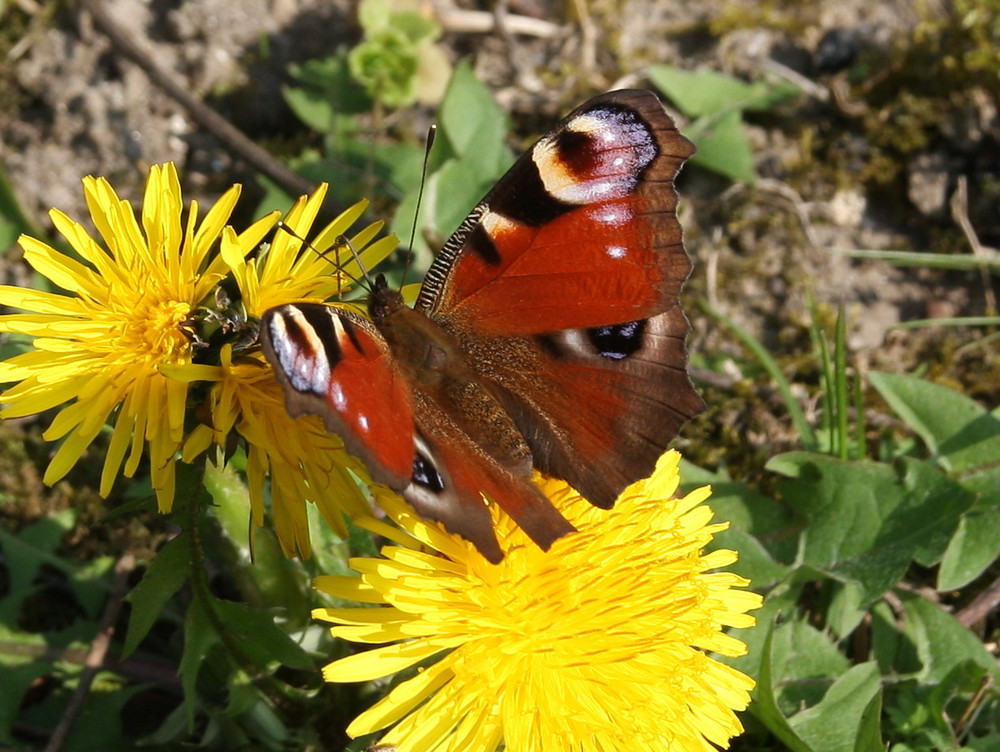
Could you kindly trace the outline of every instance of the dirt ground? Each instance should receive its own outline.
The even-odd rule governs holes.
[[[552,22],[558,32],[551,38],[470,31],[443,1],[426,5],[437,9],[445,31],[442,41],[454,61],[467,58],[512,115],[521,142],[591,93],[619,85],[644,85],[644,67],[655,62],[724,72],[749,80],[793,80],[806,91],[794,105],[746,117],[759,179],[754,185],[736,184],[704,170],[687,169],[680,183],[686,239],[697,267],[687,292],[695,332],[690,342],[694,358],[737,381],[743,374],[725,354],[742,352],[731,336],[696,308],[694,300],[704,298],[754,332],[794,373],[808,351],[809,295],[828,313],[844,302],[850,316],[849,342],[859,367],[904,370],[927,366],[932,374],[996,405],[998,345],[976,329],[893,330],[894,325],[914,318],[992,314],[996,280],[976,271],[946,272],[847,259],[835,249],[901,249],[989,255],[1000,242],[997,89],[984,85],[980,68],[956,83],[948,79],[945,42],[964,21],[948,3],[873,2],[770,2],[643,0],[573,3],[574,13],[549,0],[510,0],[507,12]],[[203,129],[103,32],[79,3],[20,1],[5,11],[0,82],[0,161],[27,213],[47,232],[49,206],[86,218],[79,178],[89,174],[107,176],[124,196],[139,198],[147,165],[172,159],[180,168],[187,196],[206,204],[234,181],[253,183],[258,171]],[[269,150],[309,136],[281,100],[289,63],[316,58],[359,39],[353,3],[336,0],[150,0],[106,0],[107,13],[179,84]],[[17,263],[6,263],[7,279],[24,279]],[[487,6],[464,5],[490,22]]]

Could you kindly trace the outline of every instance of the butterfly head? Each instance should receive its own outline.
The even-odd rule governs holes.
[[[377,323],[386,319],[394,312],[405,306],[401,292],[390,286],[384,274],[378,274],[375,278],[368,304],[369,315]]]

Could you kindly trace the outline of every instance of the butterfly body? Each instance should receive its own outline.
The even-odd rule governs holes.
[[[531,482],[533,468],[566,480],[595,505],[608,508],[625,486],[648,473],[681,424],[704,407],[687,378],[684,339],[688,326],[676,299],[690,268],[675,213],[674,176],[692,150],[651,93],[628,91],[603,95],[580,107],[522,157],[457,230],[432,264],[413,310],[380,278],[376,280],[365,318],[341,308],[312,304],[287,305],[265,313],[261,327],[264,350],[285,390],[290,412],[321,415],[350,451],[367,462],[373,478],[401,492],[417,510],[473,542],[491,562],[503,558],[483,496],[497,502],[542,549],[573,529]]]

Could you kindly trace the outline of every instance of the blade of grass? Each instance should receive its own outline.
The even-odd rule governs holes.
[[[856,258],[881,259],[900,266],[915,266],[963,270],[984,268],[1000,270],[1000,255],[979,256],[942,254],[914,251],[884,250],[852,249],[831,249],[831,252]]]
[[[861,372],[856,363],[855,368],[854,391],[855,423],[856,459],[861,459],[867,456],[866,433],[866,419],[864,405],[864,387]]]
[[[815,451],[817,447],[815,434],[806,420],[802,410],[792,393],[791,385],[781,372],[777,363],[761,342],[727,316],[714,308],[705,300],[698,301],[702,309],[729,329],[738,337],[766,371],[773,380],[784,402],[804,448],[808,451]]]
[[[969,317],[954,317],[921,319],[898,323],[890,327],[893,329],[911,329],[932,326],[1000,326],[1000,317],[992,316],[971,316]]]
[[[837,448],[838,456],[843,460],[849,459],[848,392],[846,357],[846,314],[842,303],[838,309],[836,325],[834,356],[834,376],[837,435]]]
[[[830,448],[835,446],[835,436],[832,418],[834,408],[831,398],[833,391],[833,365],[831,361],[827,340],[820,326],[821,317],[813,295],[809,292],[807,299],[810,312],[809,334],[819,358],[822,371],[822,390],[821,431],[827,435]]]

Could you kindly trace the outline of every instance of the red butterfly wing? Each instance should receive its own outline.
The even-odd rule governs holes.
[[[285,305],[267,312],[261,321],[261,344],[286,392],[286,404],[291,414],[315,414],[324,417],[327,429],[343,437],[349,452],[365,461],[373,478],[401,493],[421,515],[443,522],[447,529],[472,541],[491,562],[503,559],[482,494],[495,499],[543,549],[573,528],[531,484],[531,463],[527,451],[477,441],[464,430],[464,420],[443,410],[409,360],[399,358],[373,322],[332,306],[309,304]],[[391,301],[388,305],[407,321],[420,315]],[[386,293],[377,284],[375,297]],[[397,298],[389,291],[389,301]]]
[[[323,416],[327,430],[341,435],[349,452],[365,461],[374,479],[395,488],[401,488],[410,482],[415,452],[413,434],[414,417],[412,391],[394,363],[385,341],[370,321],[343,309],[319,304],[285,305],[268,311],[261,320],[261,343],[279,381],[285,389],[287,410],[293,415],[310,414]]]
[[[691,269],[676,216],[677,197],[673,184],[679,168],[695,149],[678,131],[655,96],[646,91],[620,91],[601,96],[580,107],[522,157],[451,238],[429,272],[417,304],[473,354],[468,363],[496,392],[531,448],[536,468],[568,481],[593,503],[607,508],[627,484],[647,475],[682,423],[705,408],[687,376],[684,340],[689,327],[679,307],[678,294]]]
[[[691,271],[675,213],[677,200],[672,181],[683,162],[694,152],[693,145],[680,135],[654,95],[645,91],[619,91],[593,99],[569,115],[556,130],[541,140],[513,166],[446,244],[429,271],[416,307],[436,320],[484,334],[515,335],[621,323],[651,316],[676,304],[680,287]]]

